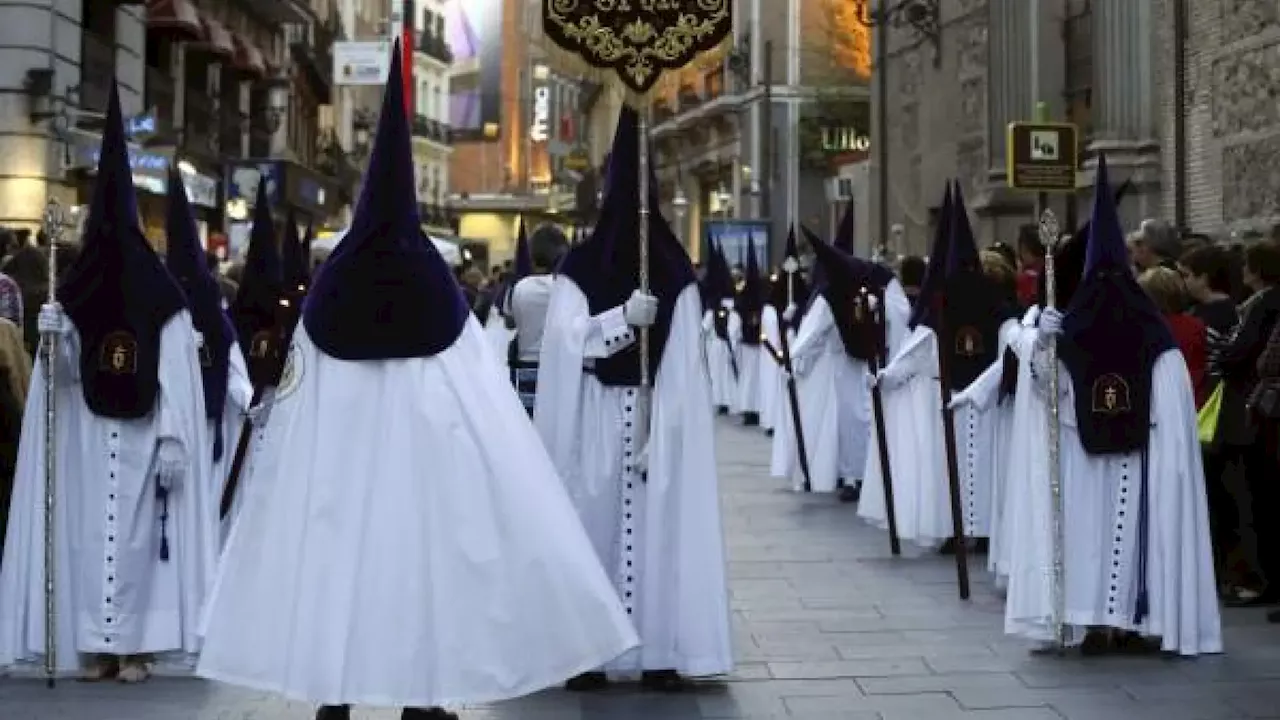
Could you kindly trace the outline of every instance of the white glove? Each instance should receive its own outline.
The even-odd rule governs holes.
[[[874,389],[878,384],[878,375],[874,372],[867,372],[864,377],[868,389]]]
[[[1045,307],[1039,317],[1038,326],[1041,337],[1048,337],[1061,335],[1062,331],[1062,327],[1063,313],[1055,308]]]
[[[903,377],[896,372],[891,372],[889,367],[877,373],[876,382],[883,390],[891,390],[901,386],[910,378]]]
[[[43,304],[38,315],[38,331],[42,334],[50,334],[61,335],[69,332],[69,322],[59,303]]]
[[[637,474],[643,474],[647,472],[649,459],[648,456],[650,442],[646,441],[641,450],[634,456],[633,463],[633,467]]]
[[[258,426],[263,420],[269,407],[268,403],[261,402],[255,405],[252,405],[245,410],[244,415],[254,427]]]
[[[877,296],[873,294],[869,294],[866,296],[868,309],[872,312],[876,311],[878,307],[879,301]]]
[[[195,330],[195,336],[197,348],[203,349],[205,345],[205,337],[201,331]]]
[[[154,466],[158,484],[162,489],[171,490],[179,483],[187,471],[188,463],[186,452],[181,442],[175,438],[163,437],[158,440],[155,455]]]
[[[801,355],[797,355],[792,358],[792,364],[794,372],[797,377],[803,377],[808,375],[813,369],[816,364],[816,357],[810,354],[805,354]]]
[[[784,311],[782,317],[785,322],[789,323],[793,321],[798,309],[796,305],[793,303],[787,306]]]
[[[654,324],[658,309],[658,301],[656,297],[636,289],[623,306],[623,315],[628,325],[635,327],[648,327]]]

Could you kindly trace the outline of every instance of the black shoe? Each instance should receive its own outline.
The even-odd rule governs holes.
[[[689,682],[674,670],[658,670],[654,671],[644,671],[641,680],[641,687],[646,690],[671,693],[683,691],[688,688]]]
[[[421,708],[411,708],[407,707],[402,710],[401,720],[458,720],[458,715],[438,707],[429,708],[425,709]]]
[[[745,412],[743,415],[743,426],[750,427],[758,426],[760,423],[760,417],[758,412]]]
[[[723,416],[728,414],[729,410],[727,406],[717,406],[717,414]]]
[[[589,692],[598,691],[604,689],[608,686],[608,679],[606,673],[602,672],[595,671],[583,673],[570,679],[565,683],[565,689],[572,692]]]
[[[841,503],[857,503],[860,499],[860,485],[842,485],[838,491],[838,498]]]
[[[316,711],[315,720],[350,720],[350,705],[327,705],[321,707]]]

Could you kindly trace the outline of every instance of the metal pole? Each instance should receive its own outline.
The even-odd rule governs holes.
[[[1048,348],[1049,373],[1048,428],[1048,455],[1050,488],[1053,504],[1052,529],[1052,560],[1051,575],[1053,598],[1052,624],[1056,646],[1060,651],[1065,648],[1066,637],[1064,559],[1064,515],[1060,460],[1059,375],[1057,345],[1056,338],[1050,338]],[[1056,307],[1057,301],[1054,254],[1060,238],[1058,223],[1052,211],[1045,208],[1040,216],[1040,238],[1046,249],[1045,263],[1046,301],[1047,307]]]
[[[889,153],[887,72],[888,56],[888,27],[882,22],[876,26],[876,57],[874,69],[877,83],[876,120],[879,136],[875,139],[877,155],[878,195],[878,236],[887,249],[889,242]],[[902,248],[894,248],[891,254],[904,252]]]
[[[768,220],[772,230],[772,192],[774,176],[774,132],[772,100],[773,70],[773,40],[766,40],[763,44],[762,72],[764,115],[762,124],[761,191],[761,218]]]
[[[43,339],[43,369],[45,413],[44,422],[45,444],[44,468],[45,472],[43,517],[44,525],[44,556],[43,560],[45,617],[44,668],[48,687],[54,687],[57,669],[56,521],[56,465],[57,461],[56,378],[55,366],[58,354],[58,333],[47,333]],[[44,216],[44,227],[49,243],[47,304],[56,304],[57,270],[57,247],[66,218],[62,207],[55,198],[49,197]]]

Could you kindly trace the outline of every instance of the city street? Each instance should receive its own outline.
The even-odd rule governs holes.
[[[933,556],[891,560],[886,536],[857,522],[853,508],[824,497],[795,496],[767,478],[769,443],[761,433],[721,422],[718,439],[739,669],[732,678],[679,696],[659,696],[622,688],[597,695],[575,696],[557,690],[499,706],[462,710],[464,720],[660,720],[801,718],[811,720],[1145,720],[1221,720],[1280,718],[1280,626],[1267,626],[1261,610],[1232,610],[1225,615],[1227,656],[1206,659],[1031,657],[1023,645],[1002,637],[1002,601],[975,562],[973,599],[958,601],[952,559]],[[307,720],[313,708],[253,693],[183,678],[160,677],[141,687],[64,683],[51,692],[34,680],[0,680],[0,720]],[[398,712],[361,710],[354,716],[365,720],[397,718]]]

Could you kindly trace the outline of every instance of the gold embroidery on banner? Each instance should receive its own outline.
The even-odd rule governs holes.
[[[578,55],[594,68],[614,68],[628,88],[643,94],[653,87],[663,70],[680,68],[692,61],[697,55],[721,42],[732,30],[730,0],[543,0],[544,29],[557,45]]]
[[[101,346],[99,369],[115,375],[132,375],[137,373],[137,355],[138,349],[137,342],[133,335],[126,331],[116,331],[106,335],[103,340]]]
[[[982,334],[975,328],[971,326],[964,326],[957,329],[955,336],[955,353],[962,357],[976,357],[984,352],[984,344]]]
[[[1120,376],[1115,374],[1105,374],[1094,381],[1092,392],[1092,413],[1111,416],[1127,413],[1131,411],[1130,385]]]

